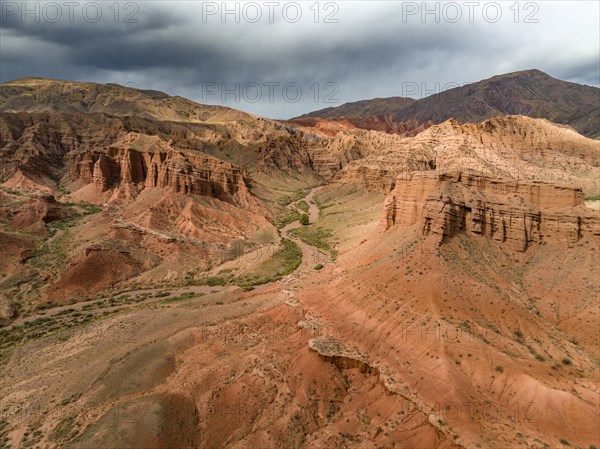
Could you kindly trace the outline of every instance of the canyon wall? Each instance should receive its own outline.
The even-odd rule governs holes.
[[[512,180],[492,178],[472,173],[438,173],[432,172],[406,173],[396,178],[395,187],[387,197],[381,222],[381,229],[385,231],[393,227],[406,227],[417,225],[423,235],[435,235],[439,244],[459,233],[466,232],[486,236],[495,241],[505,243],[516,251],[525,251],[530,245],[550,242],[569,247],[586,237],[592,238],[600,247],[600,218],[597,211],[585,208],[582,191],[575,188],[540,182],[519,182]]]
[[[193,155],[175,151],[139,152],[131,149],[110,148],[104,153],[89,150],[74,154],[69,164],[71,182],[82,180],[87,183],[94,183],[98,192],[103,192],[112,188],[119,188],[129,196],[134,195],[145,188],[168,188],[172,193],[194,194],[215,197],[228,202],[234,202],[246,205],[251,202],[249,189],[246,183],[247,174],[245,170],[234,165],[205,155]]]

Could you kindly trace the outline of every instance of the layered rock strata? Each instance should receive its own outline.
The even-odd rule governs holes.
[[[433,235],[439,244],[459,233],[466,232],[485,236],[495,241],[505,243],[516,251],[525,251],[530,245],[550,242],[570,247],[583,238],[590,238],[600,245],[600,218],[597,211],[585,208],[582,191],[572,187],[540,182],[519,182],[507,179],[497,179],[471,173],[443,174],[432,172],[416,172],[412,176],[405,174],[397,177],[394,188],[386,200],[380,227],[385,231],[393,227],[406,227],[417,225],[424,236]]]

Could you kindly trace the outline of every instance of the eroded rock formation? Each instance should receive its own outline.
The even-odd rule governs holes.
[[[513,180],[492,178],[472,173],[456,173],[416,172],[412,175],[406,174],[397,177],[395,186],[386,201],[381,222],[382,229],[387,230],[394,226],[405,227],[417,225],[423,235],[435,235],[439,243],[463,231],[486,236],[496,241],[505,243],[516,251],[525,251],[531,244],[540,244],[547,241],[566,246],[572,246],[584,237],[590,237],[600,246],[600,219],[595,211],[585,208],[581,189],[541,182],[518,182]]]
[[[141,153],[135,150],[110,148],[106,153],[90,151],[78,153],[74,158],[70,171],[71,181],[75,182],[81,180],[87,183],[93,183],[99,193],[114,188],[119,188],[125,192],[127,196],[132,196],[145,188],[167,188],[173,193],[194,194],[215,197],[230,202],[239,201],[248,204],[250,194],[246,184],[247,174],[244,169],[206,155],[193,155],[173,150],[165,152],[161,151]]]

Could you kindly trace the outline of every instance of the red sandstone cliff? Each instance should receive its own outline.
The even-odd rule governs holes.
[[[446,174],[417,172],[410,176],[403,175],[398,177],[394,188],[386,200],[381,225],[383,231],[395,226],[404,227],[417,225],[422,235],[435,235],[439,244],[462,231],[486,236],[495,241],[505,243],[515,251],[525,251],[530,245],[550,242],[571,247],[582,238],[590,238],[600,246],[600,218],[596,211],[585,208],[581,189],[540,182],[519,182],[492,178],[471,173]]]

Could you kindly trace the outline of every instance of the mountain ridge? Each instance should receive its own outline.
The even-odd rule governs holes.
[[[135,88],[112,83],[107,84],[42,78],[19,78],[0,85],[0,112],[103,112],[111,115],[122,116],[132,115],[164,121],[178,121],[194,123],[220,123],[230,121],[251,120],[257,116],[239,110],[223,106],[206,105],[178,96],[173,96],[157,90]]]
[[[600,138],[600,88],[559,80],[535,68],[498,75],[476,82],[467,84],[415,100],[402,107],[386,111],[397,125],[414,119],[421,124],[437,124],[452,118],[462,122],[480,122],[486,119],[501,115],[525,115],[535,118],[545,118],[556,123],[570,125],[585,137]],[[347,108],[345,104],[336,109],[314,111],[297,117],[291,120],[313,118],[346,119],[366,118],[372,116],[368,109],[386,99],[375,99],[352,103],[352,116],[347,118],[344,112]]]

